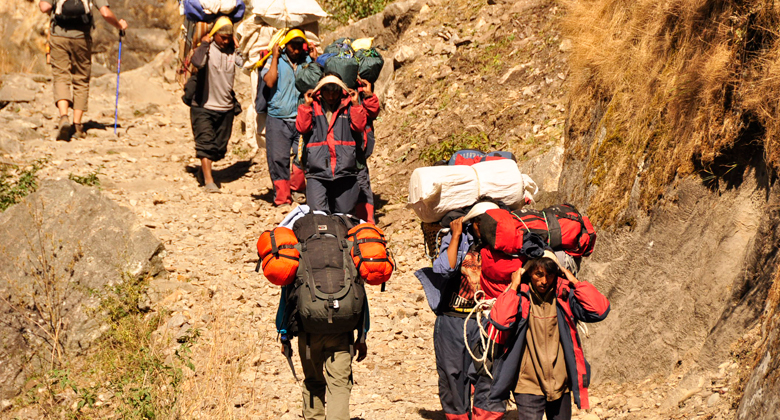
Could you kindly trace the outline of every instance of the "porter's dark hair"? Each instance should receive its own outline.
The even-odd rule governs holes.
[[[524,265],[525,271],[523,275],[523,281],[530,281],[530,277],[533,272],[538,268],[542,268],[548,275],[551,274],[555,275],[556,277],[559,276],[559,268],[557,263],[551,259],[546,257],[540,257],[542,258],[531,259],[527,261]]]

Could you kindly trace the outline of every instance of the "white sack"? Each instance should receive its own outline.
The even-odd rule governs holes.
[[[252,0],[253,13],[261,16],[264,21],[270,25],[277,28],[291,28],[314,22],[328,15],[317,2],[316,0]]]
[[[205,13],[210,14],[222,14],[227,15],[231,13],[237,6],[237,0],[200,0],[200,3],[203,8]]]
[[[472,166],[463,165],[424,167],[415,169],[410,179],[408,204],[423,222],[432,223],[439,221],[447,212],[472,205],[480,199],[488,198],[506,205],[514,209],[521,208],[527,201],[533,201],[533,196],[538,190],[535,182],[527,175],[521,173],[514,161],[506,159],[478,163]]]
[[[538,191],[535,182],[529,177],[521,173],[517,166],[517,163],[509,159],[501,159],[477,163],[472,166],[476,173],[477,178],[479,182],[479,194],[480,198],[489,198],[502,203],[507,206],[513,209],[520,209],[525,203],[526,189],[530,187],[532,191],[531,196]]]
[[[242,21],[236,29],[236,34],[239,41],[238,49],[244,60],[243,69],[252,69],[255,65],[263,56],[262,52],[267,50],[272,37],[278,30],[264,22],[259,15],[253,14]],[[318,22],[314,22],[301,27],[308,40],[316,46],[320,45],[319,32],[319,26]]]
[[[473,169],[469,166],[457,165],[459,166],[446,166],[424,167],[415,169],[411,177],[409,187],[409,204],[422,221],[430,223],[439,221],[448,211],[473,204],[479,197],[479,186]]]

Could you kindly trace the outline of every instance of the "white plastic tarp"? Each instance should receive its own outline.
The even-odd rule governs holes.
[[[236,33],[239,41],[239,50],[241,54],[245,59],[243,69],[252,69],[255,65],[265,54],[269,50],[271,38],[279,30],[264,22],[259,15],[252,14],[241,22],[236,29]],[[312,22],[301,26],[308,41],[316,46],[320,46],[319,31],[319,26],[318,22]]]
[[[200,0],[200,3],[203,8],[205,13],[210,14],[221,14],[228,15],[236,8],[237,4],[237,0]]]
[[[504,204],[512,208],[521,208],[527,200],[531,202],[538,189],[535,182],[527,175],[521,173],[514,161],[507,159],[483,162],[470,166],[463,165],[424,167],[416,169],[411,176],[409,187],[409,205],[423,222],[433,223],[439,221],[447,212],[472,205],[481,199],[490,199]]]
[[[277,28],[292,28],[316,21],[323,17],[329,16],[321,7],[316,0],[252,0],[253,13],[262,17],[262,19],[270,25]]]

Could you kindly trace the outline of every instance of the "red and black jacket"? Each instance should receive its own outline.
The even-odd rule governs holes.
[[[333,114],[332,120],[328,121],[321,104],[319,96],[314,101],[310,107],[304,104],[299,106],[296,121],[296,128],[303,136],[305,144],[305,152],[303,161],[307,178],[312,178],[326,180],[333,180],[347,176],[356,176],[358,169],[357,164],[358,148],[362,146],[363,133],[367,122],[367,112],[364,106],[353,106],[349,97],[344,98],[338,109]]]
[[[371,96],[362,98],[362,104],[367,112],[367,123],[363,134],[362,155],[362,164],[365,164],[367,159],[371,156],[375,145],[375,134],[373,125],[380,112],[380,104],[375,93]]]
[[[573,289],[566,279],[558,278],[556,293],[558,326],[573,398],[578,407],[582,409],[589,408],[587,388],[590,382],[590,367],[584,356],[583,350],[576,326],[576,322],[597,322],[605,319],[610,310],[609,301],[590,283],[581,280]],[[506,337],[503,354],[495,360],[493,370],[494,380],[491,389],[491,398],[507,400],[517,384],[522,357],[525,350],[530,306],[530,285],[524,282],[517,293],[510,288],[498,297],[490,313],[489,323]]]

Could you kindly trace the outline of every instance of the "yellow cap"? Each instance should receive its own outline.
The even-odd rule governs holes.
[[[294,39],[298,38],[302,38],[305,43],[309,43],[305,35],[301,30],[297,29],[293,29],[288,32],[287,33],[283,40],[280,42],[280,46],[284,46],[285,45]]]
[[[233,24],[232,21],[226,16],[220,16],[216,21],[212,29],[209,34],[209,36],[213,37],[219,29],[225,26],[230,25],[232,28]]]

